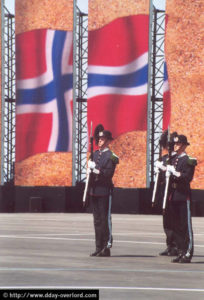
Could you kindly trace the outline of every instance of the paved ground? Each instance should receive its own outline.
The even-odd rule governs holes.
[[[94,288],[99,289],[100,299],[176,299],[204,299],[204,218],[200,217],[193,218],[193,225],[195,241],[195,254],[191,264],[171,264],[171,258],[158,256],[159,252],[165,248],[165,239],[162,227],[162,217],[153,215],[120,215],[116,214],[112,215],[114,243],[112,250],[112,256],[108,258],[89,257],[89,253],[94,250],[94,236],[92,214],[28,214],[0,214],[0,289],[8,288],[12,289],[17,288],[72,289]]]

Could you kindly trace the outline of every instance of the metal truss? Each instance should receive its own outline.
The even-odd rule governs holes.
[[[150,118],[149,122],[150,128],[150,134],[149,139],[150,143],[149,172],[149,178],[150,186],[154,181],[154,162],[158,159],[159,155],[159,139],[161,135],[163,126],[163,93],[164,71],[164,51],[165,29],[165,11],[158,10],[153,7],[152,22],[152,41],[151,64],[151,85],[150,89],[151,93],[150,110]]]
[[[3,23],[2,41],[3,47],[2,65],[5,67],[2,70],[2,81],[4,85],[2,91],[2,129],[1,136],[2,134],[1,144],[2,142],[1,153],[2,160],[1,165],[1,184],[13,184],[14,174],[15,150],[15,110],[16,106],[15,95],[15,88],[16,84],[15,75],[15,20],[14,15],[10,14],[6,7],[3,7],[2,15]]]
[[[74,52],[73,69],[73,74],[74,78],[73,83],[73,91],[74,89],[73,97],[74,107],[73,120],[73,146],[72,150],[73,160],[72,185],[85,181],[86,175],[87,149],[88,149],[87,128],[87,96],[88,74],[88,15],[81,12],[76,5],[74,16],[75,20],[74,22],[75,26],[73,31],[74,37],[73,42]]]

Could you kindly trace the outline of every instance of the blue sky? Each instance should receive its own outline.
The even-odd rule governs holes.
[[[87,13],[88,11],[87,5],[88,1],[89,0],[77,0],[78,5],[81,11]],[[14,6],[15,0],[4,0],[5,2],[5,4],[10,13],[13,13],[14,15]],[[153,0],[153,4],[154,4],[156,8],[164,10],[165,8],[165,0]]]

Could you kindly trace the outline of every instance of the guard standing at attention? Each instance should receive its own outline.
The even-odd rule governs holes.
[[[168,142],[168,130],[165,130],[162,134],[159,141],[161,152],[163,152],[163,154],[160,158],[156,163],[155,166],[156,166],[155,171],[160,173],[159,174],[159,182],[158,186],[157,197],[160,203],[164,196],[165,182],[165,175],[167,164],[169,164],[169,153],[170,151],[171,159],[177,154],[173,151],[174,149],[174,137],[178,136],[177,132],[174,132],[170,134],[170,138]],[[166,245],[167,245],[166,249],[159,253],[159,255],[164,256],[177,256],[178,252],[175,239],[173,232],[173,219],[172,219],[170,203],[168,201],[164,212],[163,213],[163,228],[166,235]]]
[[[173,230],[175,238],[179,253],[177,257],[171,261],[174,263],[190,263],[193,255],[194,247],[193,232],[192,228],[191,209],[191,194],[190,183],[192,180],[194,175],[195,167],[197,164],[197,160],[187,155],[185,151],[186,147],[190,145],[185,135],[179,135],[174,138],[174,150],[176,153],[172,160],[172,165],[167,165],[167,171],[171,174],[170,178],[168,198],[172,209],[172,218],[174,226]]]
[[[93,154],[93,160],[88,160],[88,168],[87,170],[90,174],[89,190],[88,192],[92,202],[95,233],[95,238],[96,250],[89,256],[105,257],[111,255],[110,249],[112,246],[112,232],[111,209],[112,195],[113,187],[112,178],[114,174],[116,166],[119,162],[119,158],[109,148],[109,143],[113,140],[112,133],[109,131],[104,129],[103,125],[100,124],[95,127],[94,136],[95,142],[98,148]]]

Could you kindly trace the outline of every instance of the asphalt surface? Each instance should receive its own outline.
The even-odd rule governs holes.
[[[190,264],[171,263],[171,257],[162,257],[157,254],[165,248],[165,238],[162,226],[162,216],[154,215],[125,215],[113,214],[112,217],[114,242],[111,251],[111,257],[90,257],[89,254],[95,249],[94,238],[93,218],[91,214],[69,214],[57,213],[45,214],[41,213],[7,214],[1,213],[0,218],[0,290],[31,289],[35,291],[41,288],[48,291],[51,289],[56,291],[73,289],[77,291],[89,289],[99,289],[99,299],[176,299],[204,299],[204,217],[193,217],[193,226],[195,246],[194,256]]]

